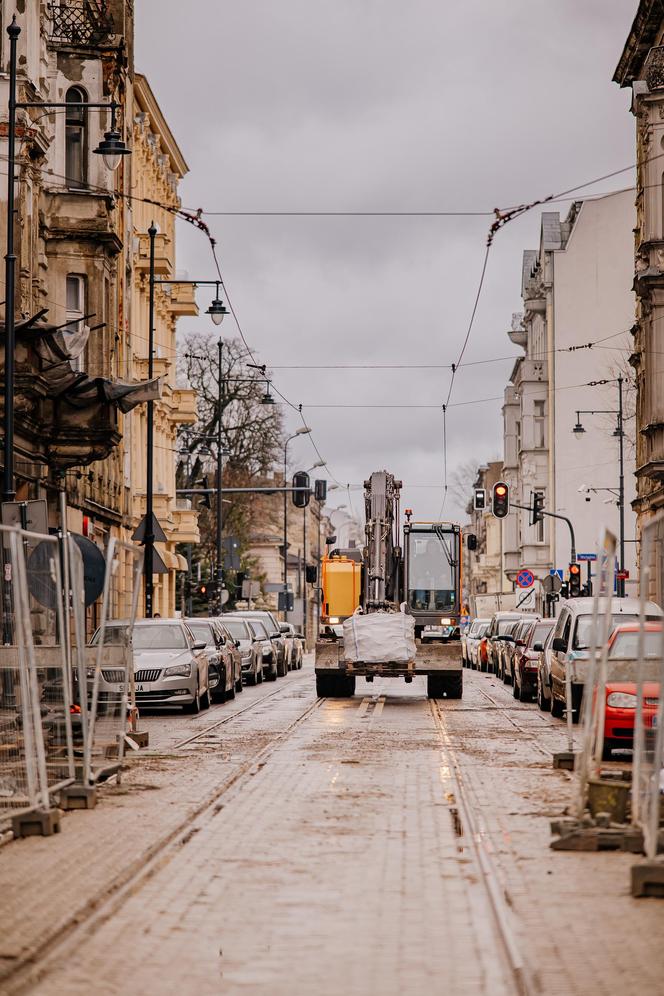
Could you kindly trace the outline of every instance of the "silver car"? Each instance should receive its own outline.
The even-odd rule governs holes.
[[[276,671],[278,676],[283,676],[287,674],[288,667],[286,642],[279,628],[279,624],[272,612],[265,610],[242,610],[231,614],[247,619],[251,622],[255,620],[260,621],[266,630],[267,636],[273,645],[273,652],[276,658]]]
[[[304,638],[297,631],[293,623],[286,622],[279,623],[280,632],[286,641],[288,657],[288,670],[294,670],[301,669],[303,661],[304,645]]]
[[[270,681],[276,680],[278,675],[277,666],[277,654],[273,641],[269,639],[268,634],[264,625],[259,619],[248,619],[246,621],[255,640],[259,642],[261,648],[263,673],[265,680]]]
[[[197,642],[188,627],[180,620],[146,619],[137,621],[133,628],[132,641],[136,702],[139,707],[162,707],[181,706],[185,711],[196,713],[210,706],[210,690],[207,659],[204,642]],[[105,645],[123,645],[127,642],[129,623],[115,622],[106,627],[104,641]],[[100,692],[113,690],[124,678],[123,670],[102,667]],[[92,639],[92,646],[98,645],[101,630],[97,630]]]
[[[241,656],[242,678],[246,684],[251,685],[262,683],[263,679],[263,642],[256,638],[247,620],[228,614],[219,617],[221,622],[229,633],[231,638],[235,640]]]

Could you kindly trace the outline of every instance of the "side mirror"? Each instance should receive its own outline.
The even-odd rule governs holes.
[[[567,647],[566,643],[564,639],[560,637],[553,638],[552,647],[553,652],[559,652],[564,653],[567,651]]]
[[[281,638],[282,635],[280,631],[275,631],[267,635],[269,639]]]
[[[241,642],[239,639],[236,639],[235,642],[235,646],[238,650],[240,648]]]
[[[206,642],[198,641],[193,644],[193,650],[198,651],[205,650],[206,646]]]
[[[543,644],[540,642],[536,642],[533,646],[533,651],[538,652],[544,651],[543,650]]]
[[[515,641],[514,641],[518,647],[525,647],[527,643],[523,640],[517,640]]]

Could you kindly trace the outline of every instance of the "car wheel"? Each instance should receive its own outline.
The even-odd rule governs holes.
[[[551,714],[554,718],[561,719],[563,718],[564,709],[564,705],[560,700],[556,698],[552,688],[551,695]]]
[[[225,695],[226,700],[234,700],[236,693],[236,689],[235,684],[236,683],[232,682],[229,688],[226,692],[226,697]]]
[[[267,681],[276,681],[278,676],[276,665],[271,664],[269,669],[267,673],[263,672],[264,678]]]
[[[277,664],[276,672],[277,676],[282,677],[286,675],[288,671],[288,665],[285,659],[282,664]]]
[[[612,761],[612,754],[613,750],[616,745],[613,740],[609,739],[604,741],[602,755],[602,761]]]
[[[196,714],[200,713],[201,709],[201,701],[200,690],[197,685],[195,697],[191,703],[186,704],[183,708],[184,712],[192,714]]]
[[[236,684],[236,692],[241,693],[243,690],[243,684],[241,671]]]
[[[551,710],[551,700],[545,697],[541,677],[538,673],[537,692],[537,703],[540,710],[544,712],[547,712]]]
[[[254,678],[254,684],[262,684],[264,675],[263,674],[262,666],[258,665],[257,666]]]
[[[508,672],[505,667],[502,674],[502,679],[503,683],[507,685],[509,684],[513,684],[513,680],[512,676]]]
[[[201,709],[204,710],[209,709],[211,705],[211,695],[210,690],[208,687],[205,692],[201,697]]]
[[[519,687],[518,698],[519,702],[523,703],[532,700],[532,693],[529,693],[527,688],[522,678],[521,683]]]

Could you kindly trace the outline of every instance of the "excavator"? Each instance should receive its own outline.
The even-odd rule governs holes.
[[[406,509],[403,529],[400,522],[400,494],[402,483],[387,471],[378,471],[365,482],[365,544],[363,549],[333,549],[323,559],[321,576],[322,596],[320,637],[316,644],[315,663],[317,694],[322,697],[352,697],[358,675],[372,682],[376,676],[402,678],[409,684],[415,675],[426,675],[428,698],[461,699],[463,688],[462,661],[458,637],[461,608],[462,536],[460,526],[451,522],[413,522],[411,510]],[[431,642],[426,636],[434,630],[448,636]]]

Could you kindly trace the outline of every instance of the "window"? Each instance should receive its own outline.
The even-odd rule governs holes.
[[[534,448],[542,449],[546,447],[545,427],[545,400],[536,400],[534,403]]]
[[[516,446],[517,456],[521,453],[521,421],[516,421],[515,426]]]
[[[85,313],[85,276],[71,274],[66,277],[66,320],[68,324],[65,330],[65,336],[72,351],[71,365],[74,370],[82,370],[82,359],[85,346],[83,339],[84,330],[83,321]]]
[[[80,88],[71,86],[66,95],[65,140],[65,170],[67,187],[78,189],[86,186],[87,172],[87,111],[84,105],[86,101],[86,93]]]
[[[538,543],[544,543],[545,539],[545,521],[543,517],[537,522],[535,527],[536,535],[535,541]],[[539,496],[543,505],[545,492],[541,489],[535,489],[534,495]]]

